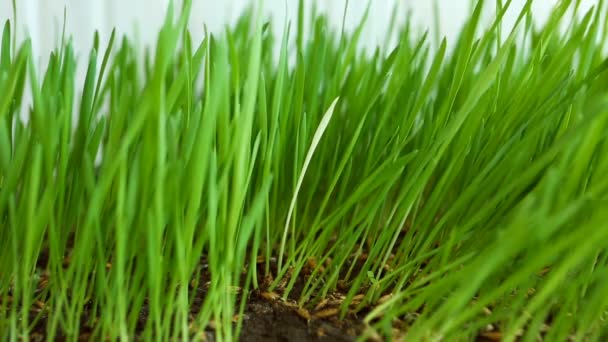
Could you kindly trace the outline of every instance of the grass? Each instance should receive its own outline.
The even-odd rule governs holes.
[[[537,24],[528,0],[512,32],[500,27],[510,1],[497,0],[498,12],[493,23],[485,27],[480,23],[484,1],[478,1],[456,41],[429,41],[429,35],[418,35],[409,22],[392,30],[399,40],[395,48],[363,51],[359,41],[364,21],[353,32],[335,31],[323,15],[316,14],[305,24],[301,0],[298,23],[286,23],[279,42],[256,10],[245,12],[237,23],[219,35],[206,34],[202,42],[193,42],[187,28],[190,0],[179,11],[170,6],[154,52],[142,60],[130,39],[113,34],[106,48],[95,34],[83,86],[75,83],[77,61],[68,35],[49,57],[47,70],[37,71],[30,41],[16,42],[7,21],[2,35],[0,61],[0,331],[3,339],[18,340],[41,328],[50,340],[62,336],[74,341],[88,325],[94,339],[145,339],[160,340],[196,338],[207,327],[214,327],[218,340],[234,340],[242,323],[233,324],[234,315],[244,310],[249,290],[265,286],[287,298],[307,266],[314,265],[297,297],[297,304],[308,311],[339,288],[345,289],[340,316],[358,311],[366,327],[362,337],[419,340],[472,340],[491,323],[503,340],[535,340],[540,333],[549,341],[606,339],[608,332],[608,64],[606,49],[608,9],[603,0],[586,13],[578,13],[579,1],[561,0],[545,24]],[[211,275],[201,309],[193,312],[194,291],[203,272]],[[149,310],[144,326],[137,325],[141,309]],[[28,121],[18,115],[26,110]]]

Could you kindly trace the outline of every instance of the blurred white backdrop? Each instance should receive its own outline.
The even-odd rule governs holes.
[[[29,35],[32,39],[35,52],[44,59],[52,48],[56,47],[60,39],[63,20],[64,8],[67,14],[66,30],[73,37],[77,53],[81,55],[87,52],[91,45],[94,30],[99,30],[102,43],[106,41],[112,28],[116,27],[119,33],[128,33],[142,43],[149,44],[154,42],[157,31],[163,20],[168,0],[17,0],[17,32],[20,40]],[[368,47],[378,43],[386,29],[395,5],[399,5],[399,17],[402,21],[409,8],[415,23],[421,29],[432,28],[434,15],[433,8],[433,0],[370,0],[370,15],[363,38]],[[189,26],[195,38],[202,36],[204,23],[211,31],[218,32],[225,24],[233,22],[244,9],[257,0],[193,0],[193,9]],[[472,0],[437,0],[441,23],[441,33],[449,38],[457,32],[470,8]],[[298,0],[264,0],[265,11],[276,20],[296,20]],[[337,27],[341,26],[344,7],[347,0],[317,0],[318,8],[327,13]],[[368,3],[366,0],[350,0],[346,20],[346,27],[352,27],[358,23]],[[541,21],[559,0],[535,0],[534,11]],[[12,16],[12,0],[0,0],[0,20],[4,21]],[[513,22],[526,0],[513,0],[513,5],[507,16],[507,25]],[[494,15],[493,0],[487,0],[484,14],[487,22]],[[600,0],[582,0],[582,9],[587,9]],[[281,24],[274,27],[281,30]],[[308,0],[307,5],[315,0]]]

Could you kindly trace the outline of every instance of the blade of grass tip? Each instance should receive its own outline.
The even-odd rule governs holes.
[[[386,50],[390,49],[390,46],[391,40],[395,35],[395,30],[397,27],[397,19],[401,5],[399,2],[395,2],[392,9],[392,13],[390,19],[388,23],[388,27],[386,31],[385,39],[383,43],[383,49],[387,49]]]
[[[104,73],[111,53],[115,38],[116,30],[117,29],[113,29],[107,46],[104,55],[98,77],[92,104],[93,111],[96,112],[99,99],[99,93],[101,88]]]
[[[341,29],[340,38],[340,48],[343,48],[345,40],[346,20],[347,15],[349,6],[349,0],[346,0],[345,3],[343,12]],[[369,10],[370,3],[368,3],[368,8]]]
[[[295,206],[296,201],[305,175],[311,160],[320,141],[333,115],[334,110],[339,98],[336,98],[325,113],[317,129],[314,134],[310,147],[308,151],[291,201],[287,217],[283,231],[280,247],[278,261],[278,270],[282,270],[282,264],[286,241],[291,219]]]
[[[457,95],[461,89],[463,83],[467,73],[471,67],[471,59],[472,55],[475,50],[475,34],[478,28],[484,6],[484,1],[480,0],[471,12],[472,13],[459,42],[455,68],[447,99],[441,107],[437,119],[446,124],[452,112],[456,102]]]
[[[99,32],[97,31],[95,31],[93,41],[93,48],[97,51],[99,51]]]
[[[82,97],[81,97],[79,122],[78,123],[77,131],[78,146],[77,144],[78,153],[74,153],[75,161],[78,165],[81,161],[82,156],[81,154],[84,149],[84,144],[90,131],[93,112],[92,103],[93,105],[93,94],[95,83],[97,56],[97,50],[93,48],[90,52],[88,67],[86,74]]]

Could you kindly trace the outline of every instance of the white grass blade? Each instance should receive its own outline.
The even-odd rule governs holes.
[[[281,242],[278,263],[278,270],[281,270],[286,241],[291,219],[302,183],[311,160],[318,145],[333,115],[334,110],[339,98],[336,98],[325,113],[315,132],[304,162],[300,175],[298,179],[295,191],[291,200]]]

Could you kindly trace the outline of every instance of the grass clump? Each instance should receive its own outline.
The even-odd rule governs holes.
[[[416,35],[408,22],[394,31],[399,41],[393,50],[362,51],[359,40],[364,22],[354,32],[334,31],[322,15],[313,14],[309,32],[304,32],[303,0],[294,36],[288,23],[279,42],[271,35],[273,23],[263,23],[255,11],[246,12],[232,28],[194,43],[187,29],[190,0],[176,14],[170,5],[153,54],[141,60],[130,39],[112,34],[108,47],[100,47],[97,34],[89,56],[84,86],[75,84],[76,58],[69,38],[50,55],[46,71],[36,70],[30,40],[16,46],[8,21],[3,29],[0,62],[0,335],[15,340],[42,331],[45,337],[76,339],[86,330],[95,339],[139,338],[160,340],[201,338],[203,330],[212,328],[220,340],[236,339],[251,289],[258,289],[294,300],[299,312],[311,312],[329,297],[340,292],[339,315],[361,317],[363,338],[471,340],[489,331],[503,339],[600,340],[607,337],[608,293],[608,62],[605,54],[608,11],[603,0],[586,13],[578,13],[579,2],[563,0],[555,7],[546,23],[536,26],[529,0],[512,31],[502,31],[501,23],[510,1],[499,1],[496,19],[486,28],[480,22],[484,1],[478,1],[456,42],[440,41],[434,49],[427,35]],[[23,102],[28,92],[34,101]]]

